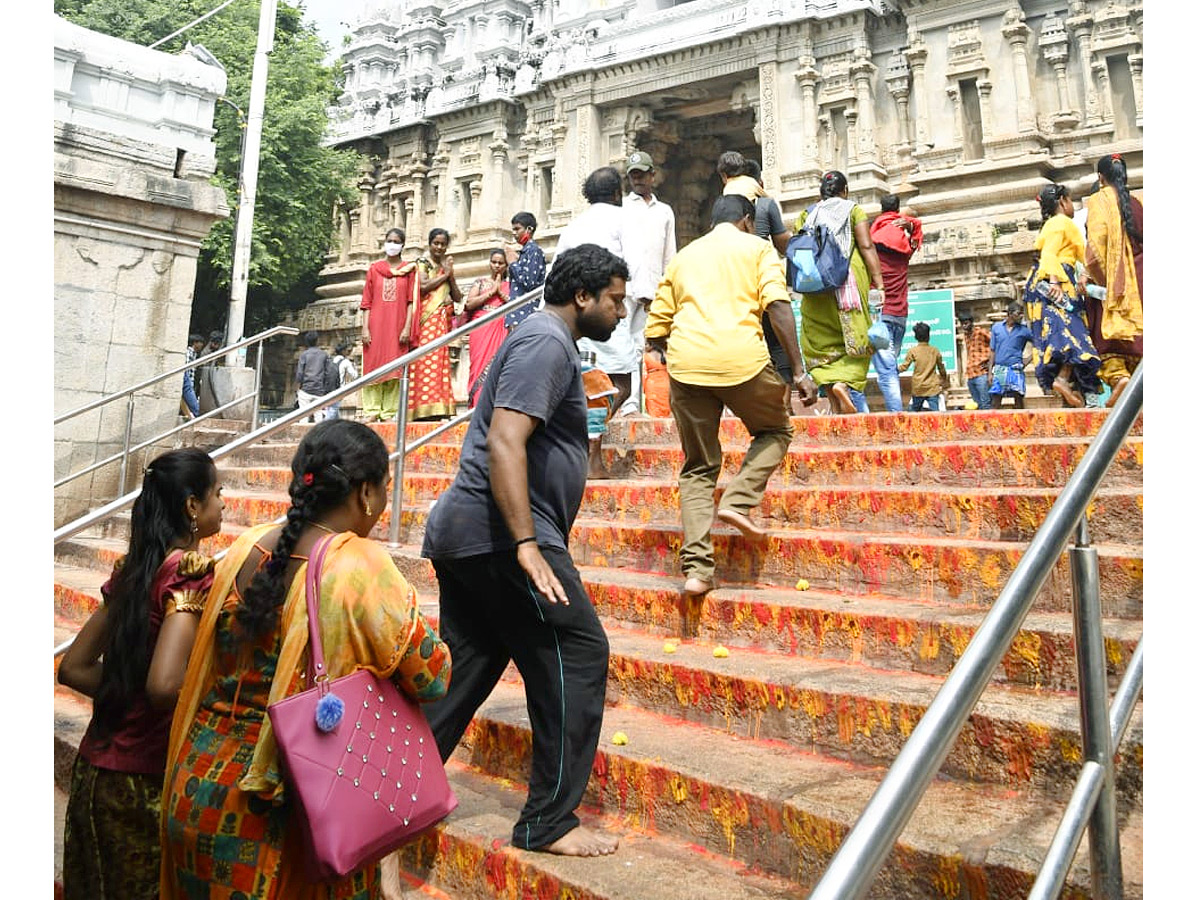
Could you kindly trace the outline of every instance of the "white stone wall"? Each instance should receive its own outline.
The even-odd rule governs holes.
[[[184,363],[198,251],[213,222],[229,213],[223,192],[207,183],[215,164],[212,124],[214,103],[226,84],[224,71],[190,56],[175,56],[93,33],[56,18],[55,31],[55,157],[54,413],[56,417]],[[54,427],[56,481],[122,449],[127,403],[118,401]],[[177,423],[182,380],[173,378],[136,395],[131,444],[137,444]],[[114,464],[55,489],[55,519],[57,525],[123,492]],[[141,453],[131,461],[128,489],[146,461]]]

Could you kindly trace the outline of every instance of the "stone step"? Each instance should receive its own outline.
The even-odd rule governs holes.
[[[1050,488],[885,486],[857,489],[827,486],[770,488],[752,516],[767,527],[856,529],[942,535],[951,534],[988,540],[1031,540],[1059,495]],[[675,524],[680,521],[678,485],[674,480],[619,479],[588,482],[579,515],[625,525]],[[1100,491],[1089,508],[1089,531],[1093,541],[1141,542],[1143,497],[1140,486]],[[290,469],[278,467],[230,467],[220,472],[226,494],[231,496],[241,492],[286,494],[291,477]],[[427,509],[451,484],[455,475],[405,472],[404,509]],[[718,487],[718,499],[725,488]]]
[[[584,801],[589,807],[638,831],[672,837],[754,869],[793,880],[804,892],[811,888],[885,774],[885,768],[851,763],[800,750],[778,741],[758,740],[620,704],[606,706],[600,745]],[[883,898],[946,896],[1001,898],[1026,896],[1064,808],[1063,801],[1026,790],[962,782],[942,777],[932,782],[868,895]],[[528,777],[530,742],[528,719],[521,685],[501,683],[481,708],[455,756],[502,784],[523,784]],[[1141,896],[1141,802],[1119,804],[1127,896]],[[1079,854],[1067,882],[1087,895],[1087,853]],[[520,803],[505,822],[496,823],[499,835],[507,835]],[[629,739],[623,747],[611,742],[618,731]],[[930,883],[940,884],[945,893],[930,894]],[[461,777],[452,769],[451,779],[457,790]]]
[[[762,542],[750,542],[728,526],[720,526],[712,532],[719,587],[792,589],[801,578],[814,590],[858,593],[989,608],[1019,561],[1026,546],[1022,543],[810,530],[781,531]],[[667,526],[615,526],[592,520],[577,520],[569,545],[576,565],[679,577],[676,551],[681,542],[681,529]],[[1142,612],[1142,561],[1140,545],[1096,545],[1100,574],[1102,615],[1113,618],[1140,619]],[[226,527],[204,543],[207,553],[230,544],[246,523],[271,521],[287,508],[274,496],[231,495],[226,502]],[[77,536],[56,547],[56,559],[69,565],[107,570],[126,547],[118,539]],[[398,566],[422,591],[433,585],[432,565],[418,557],[423,513],[404,512],[400,546],[391,551]],[[1071,580],[1068,557],[1064,552],[1039,591],[1032,608],[1044,612],[1067,612],[1071,604]],[[386,541],[386,513],[372,536]]]
[[[789,656],[834,660],[939,676],[949,673],[985,616],[986,610],[869,594],[837,593],[816,590],[716,589],[698,606],[680,596],[678,579],[592,567],[580,567],[581,576],[598,614],[613,625],[630,627],[667,639],[685,638]],[[993,678],[997,681],[1052,690],[1075,690],[1076,670],[1071,614],[1031,611]],[[1107,618],[1103,623],[1111,687],[1119,681],[1142,633],[1142,622]]]
[[[942,414],[908,413],[837,416],[803,416],[790,419],[796,434],[792,445],[865,444],[891,443],[912,444],[993,438],[1000,439],[1026,439],[1042,437],[1092,436],[1097,433],[1107,417],[1108,410],[1057,410],[956,411]],[[673,417],[630,416],[611,420],[604,440],[615,444],[636,443],[679,443]],[[727,416],[721,420],[720,437],[723,444],[744,446],[749,443],[749,435],[737,417]],[[437,423],[409,423],[406,432],[409,442],[437,428]],[[389,423],[370,426],[390,445],[395,446],[396,425]],[[442,440],[460,444],[468,426],[464,423],[444,433]],[[1141,435],[1143,423],[1140,416],[1131,430],[1131,435]]]
[[[889,765],[945,680],[940,677],[829,660],[786,657],[749,649],[732,649],[726,658],[714,658],[712,643],[683,641],[670,653],[659,636],[609,626],[610,659],[607,700],[724,730],[749,738],[782,741],[798,749],[866,765]],[[1065,799],[1081,756],[1077,698],[1069,694],[994,684],[985,691],[941,769],[955,778],[1023,790],[1032,789]],[[1130,725],[1118,771],[1118,791],[1130,798],[1141,791],[1142,732],[1140,713]]]
[[[613,855],[602,858],[573,858],[520,850],[508,843],[512,826],[524,801],[524,791],[515,786],[490,779],[452,760],[447,769],[459,803],[455,811],[443,822],[400,850],[396,856],[402,875],[388,896],[397,900],[415,900],[431,896],[459,900],[490,900],[494,898],[570,898],[574,900],[643,900],[654,897],[699,900],[784,900],[793,896],[794,885],[785,879],[764,875],[736,862],[662,835],[629,830],[620,822],[582,810],[582,819],[587,826],[621,834],[621,844]],[[389,886],[386,875],[392,860],[385,862],[385,891]]]
[[[980,609],[868,594],[834,593],[819,590],[723,588],[713,591],[699,607],[682,599],[677,579],[585,565],[580,574],[599,615],[613,624],[631,626],[666,639],[683,637],[794,656],[845,661],[935,675],[946,675],[963,652],[986,611]],[[1074,690],[1076,669],[1070,613],[1031,612],[994,677],[997,681],[1052,690]],[[84,569],[59,565],[55,572],[56,617],[68,631],[56,637],[56,643],[74,632],[99,602],[99,587],[105,575]],[[1139,621],[1110,619],[1103,622],[1111,687],[1118,681],[1142,633]],[[436,582],[416,582],[424,615],[435,621],[438,615]]]
[[[824,485],[850,489],[863,487],[933,485],[964,487],[1063,487],[1090,445],[1087,438],[1023,440],[1019,441],[984,441],[968,444],[931,444],[912,446],[867,446],[790,449],[769,482],[776,488]],[[674,480],[683,464],[683,450],[676,446],[639,444],[626,447],[606,446],[601,453],[607,469],[614,477]],[[453,474],[458,470],[459,445],[437,443],[419,447],[406,457],[406,472]],[[1139,437],[1124,442],[1103,481],[1105,488],[1142,486],[1142,443]],[[742,465],[744,450],[725,448],[721,476],[731,477]]]

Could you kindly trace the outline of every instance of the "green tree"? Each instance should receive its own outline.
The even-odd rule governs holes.
[[[316,34],[314,25],[303,23],[301,10],[281,0],[277,11],[274,49],[270,55],[249,272],[246,334],[276,323],[286,310],[298,308],[315,299],[316,280],[333,236],[332,213],[336,200],[355,196],[356,154],[322,145],[328,122],[326,110],[339,92],[339,71],[323,62],[328,49]],[[157,49],[178,53],[189,42],[202,45],[219,60],[227,72],[226,102],[218,104],[215,118],[217,170],[212,181],[224,189],[232,210],[236,211],[243,131],[240,110],[247,111],[259,12],[258,0],[239,0]],[[144,45],[160,40],[214,8],[218,0],[55,0],[55,13],[84,27]],[[229,304],[234,232],[234,215],[216,223],[200,251],[191,329],[204,331],[224,324]]]

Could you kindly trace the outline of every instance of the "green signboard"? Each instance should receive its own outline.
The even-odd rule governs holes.
[[[930,326],[930,344],[942,354],[944,364],[948,373],[957,372],[957,363],[953,291],[949,289],[910,291],[908,299],[909,307],[906,330],[899,357],[902,362],[909,348],[917,344],[912,332],[913,325],[918,322],[924,322]]]

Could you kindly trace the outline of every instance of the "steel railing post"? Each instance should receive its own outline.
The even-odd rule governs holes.
[[[1087,828],[1091,864],[1092,896],[1098,900],[1119,900],[1123,895],[1123,880],[1116,809],[1114,761],[1110,732],[1106,656],[1100,615],[1098,553],[1090,544],[1086,512],[1077,525],[1075,545],[1069,549],[1072,578],[1074,635],[1076,650],[1079,698],[1084,759],[1103,767],[1104,776]]]
[[[124,493],[127,489],[127,476],[134,408],[134,396],[131,392],[127,397],[127,405],[119,484],[119,493]]]
[[[251,431],[257,430],[260,411],[260,401],[262,374],[263,358],[263,342],[259,342],[257,346],[255,369],[256,370],[254,392],[254,396],[251,421]]]
[[[389,533],[389,544],[393,549],[399,546],[400,523],[403,507],[403,481],[405,465],[405,451],[409,388],[409,364],[401,368],[399,392],[399,402],[396,418],[397,429],[396,448],[393,477]]]

